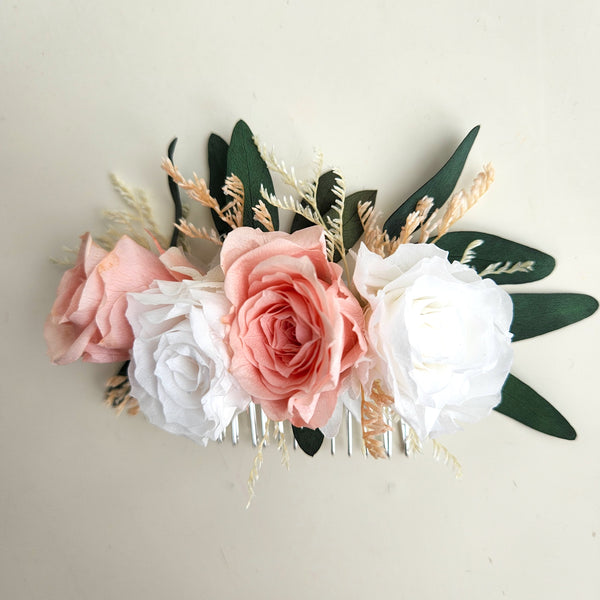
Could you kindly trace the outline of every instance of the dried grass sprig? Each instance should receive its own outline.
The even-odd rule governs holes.
[[[403,422],[403,430],[405,433],[404,437],[405,451],[408,456],[412,456],[417,453],[423,453],[423,447],[422,443],[420,439],[413,428],[404,421]]]
[[[513,274],[519,272],[529,272],[533,270],[535,265],[535,261],[530,260],[526,261],[519,261],[513,264],[510,260],[503,264],[499,262],[488,265],[485,269],[478,273],[482,277],[491,275],[508,274]]]
[[[283,160],[278,160],[275,154],[274,150],[268,151],[265,145],[260,142],[255,136],[254,140],[263,159],[271,171],[279,175],[283,183],[293,189],[311,206],[316,206],[316,195],[319,177],[321,176],[323,169],[323,154],[318,151],[315,154],[312,181],[297,179],[294,167],[292,167],[288,170]]]
[[[201,239],[209,241],[217,245],[221,246],[223,242],[218,234],[212,227],[209,231],[206,227],[199,228],[183,219],[182,219],[179,224],[174,224],[186,237],[194,239]]]
[[[160,234],[158,226],[154,218],[149,200],[146,193],[142,190],[129,187],[116,174],[110,174],[110,180],[115,190],[126,205],[126,210],[107,210],[102,213],[109,224],[104,234],[95,237],[95,241],[108,251],[112,250],[118,241],[123,235],[127,235],[137,243],[148,249],[153,249],[152,237],[163,247],[168,247],[168,240]]]
[[[265,446],[270,443],[270,430],[271,422],[268,418],[265,425],[265,433],[261,439],[258,446],[257,453],[254,459],[247,483],[249,495],[248,501],[246,507],[248,509],[255,495],[255,485],[259,478],[260,472],[263,462],[263,453]]]
[[[236,227],[240,227],[243,226],[243,211],[245,200],[245,195],[243,183],[236,175],[232,174],[225,179],[225,185],[222,187],[224,194],[232,198],[230,202],[221,209],[222,213],[229,216],[234,222]]]
[[[364,390],[361,385],[361,417],[362,437],[365,448],[372,457],[377,458],[385,458],[386,454],[380,436],[393,428],[386,421],[386,410],[393,406],[394,402],[392,397],[384,392],[381,385],[381,382],[378,380],[374,382],[369,395],[365,395]]]
[[[345,202],[346,190],[344,179],[340,172],[334,170],[336,177],[336,184],[331,191],[336,197],[333,207],[336,214],[334,217],[322,215],[317,203],[317,192],[319,179],[323,173],[323,153],[317,152],[314,163],[312,180],[302,180],[297,178],[294,167],[288,169],[284,162],[277,159],[273,151],[267,151],[266,147],[255,139],[261,155],[270,170],[280,176],[284,184],[290,187],[300,196],[299,200],[284,196],[281,200],[261,187],[261,194],[264,200],[275,207],[291,211],[304,217],[312,223],[320,226],[324,231],[325,235],[328,259],[332,262],[336,250],[345,262],[346,253],[343,236],[343,214]]]
[[[257,205],[253,207],[254,216],[254,220],[260,224],[264,226],[267,231],[272,232],[274,231],[274,227],[271,215],[266,206],[263,200],[260,200]]]
[[[130,395],[131,387],[128,376],[120,373],[111,377],[107,380],[105,388],[105,403],[115,409],[118,416],[126,409],[130,415],[135,415],[139,410],[139,405],[137,400]]]
[[[463,475],[461,463],[458,460],[446,447],[436,440],[432,438],[433,450],[433,455],[434,459],[440,462],[451,467],[455,474],[456,479],[461,479]]]
[[[50,262],[54,264],[69,268],[73,267],[76,263],[77,257],[79,250],[71,247],[63,246],[62,251],[66,254],[62,258],[58,258],[50,257]]]
[[[433,198],[425,196],[417,202],[415,210],[409,214],[401,230],[398,241],[398,245],[412,242],[411,239],[416,230],[425,222],[433,206]]]
[[[281,460],[283,465],[289,470],[290,466],[289,452],[286,440],[284,427],[282,422],[280,422],[274,426],[274,438],[277,443],[277,447],[281,455]]]
[[[475,249],[480,246],[484,244],[484,241],[480,239],[476,239],[469,243],[464,252],[462,257],[460,261],[463,264],[469,264],[476,256]]]
[[[389,256],[398,245],[398,237],[390,238],[388,234],[378,224],[381,213],[375,212],[374,207],[370,202],[360,202],[358,205],[358,212],[359,218],[363,227],[363,242],[370,251],[378,254],[383,257]]]
[[[163,158],[161,164],[162,169],[167,173],[180,188],[184,190],[191,199],[216,212],[220,219],[233,228],[238,227],[240,220],[237,213],[243,213],[243,207],[238,206],[239,202],[236,197],[222,209],[216,199],[211,196],[206,183],[204,179],[198,177],[196,173],[193,173],[193,180],[187,180],[169,158]]]
[[[490,162],[483,167],[483,171],[476,176],[469,190],[463,189],[453,195],[447,203],[445,212],[440,221],[438,227],[437,235],[433,242],[437,241],[441,237],[459,220],[463,217],[466,212],[471,209],[488,190],[495,178],[495,172]]]

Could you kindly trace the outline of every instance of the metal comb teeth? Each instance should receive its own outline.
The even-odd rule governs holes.
[[[257,447],[260,439],[265,435],[266,430],[267,418],[262,408],[251,401],[246,412],[234,417],[229,428],[229,436],[234,447],[240,442],[240,416],[245,421],[244,416],[248,415],[247,424],[250,430],[250,439],[253,447]],[[342,420],[342,428],[345,424],[347,451],[348,456],[352,456],[354,448],[354,422],[352,414],[344,407],[344,416]],[[387,424],[393,428],[384,433],[382,441],[386,456],[391,457],[393,453],[393,435],[395,424],[387,418]],[[402,451],[408,456],[406,441],[408,432],[406,424],[402,419],[399,423],[399,428]],[[330,451],[333,456],[336,452],[336,437],[330,439]],[[284,422],[277,422],[277,426],[280,432],[284,433]],[[228,435],[226,430],[221,436],[218,441],[222,442]],[[293,446],[295,451],[298,445],[294,437]]]

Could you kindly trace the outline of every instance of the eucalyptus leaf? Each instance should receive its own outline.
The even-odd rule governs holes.
[[[513,318],[511,329],[513,336],[513,341],[523,340],[556,330],[586,318],[594,313],[598,307],[598,301],[589,295],[572,293],[516,293],[511,295],[513,303]]]
[[[494,410],[518,421],[527,426],[552,436],[573,441],[577,433],[561,413],[539,394],[526,384],[510,373],[502,390],[502,401]]]
[[[243,120],[239,120],[233,130],[227,158],[227,175],[235,174],[241,181],[244,187],[245,203],[244,201],[243,226],[266,228],[254,220],[253,207],[257,205],[262,198],[260,191],[262,185],[270,195],[274,193],[274,189],[272,179],[266,164],[262,158],[253,138],[252,132],[248,126]],[[273,223],[274,229],[278,231],[279,225],[278,212],[276,208],[265,202]]]
[[[225,140],[214,133],[209,136],[208,145],[209,183],[209,190],[212,197],[216,199],[221,209],[230,201],[223,191],[223,187],[227,176],[227,158],[229,146]],[[231,231],[231,226],[222,220],[215,211],[211,209],[212,214],[215,227],[220,235],[225,235]]]
[[[313,429],[302,427],[298,427],[292,426],[293,434],[299,446],[304,452],[310,456],[314,456],[318,451],[323,443],[324,437],[323,433],[318,429]]]
[[[471,250],[473,256],[467,263],[480,273],[493,264],[507,265],[507,270],[519,264],[532,261],[531,270],[518,270],[513,273],[505,273],[484,275],[499,284],[519,284],[543,279],[553,271],[556,262],[553,257],[540,251],[507,239],[486,233],[470,231],[449,232],[436,242],[437,246],[449,252],[449,261],[461,261],[468,246],[478,240],[484,242]]]
[[[168,184],[171,196],[174,204],[175,212],[174,224],[179,224],[183,217],[183,210],[180,195],[179,187],[173,179],[168,174]],[[174,164],[174,153],[177,142],[177,138],[174,138],[170,143],[168,147],[168,152],[167,152],[169,160]],[[177,245],[180,231],[174,226],[170,242],[170,246],[173,247]]]
[[[434,209],[442,206],[450,196],[455,188],[480,127],[476,125],[467,135],[444,166],[426,183],[408,198],[388,219],[384,224],[384,228],[391,237],[399,235],[408,215],[415,210],[416,204],[425,196],[433,197]]]
[[[317,208],[322,215],[326,214],[332,206],[337,197],[332,190],[336,184],[337,176],[334,171],[329,171],[324,173],[320,176],[317,184],[316,197]],[[315,225],[313,223],[301,215],[296,213],[292,222],[291,232]],[[306,206],[306,201],[302,203]]]

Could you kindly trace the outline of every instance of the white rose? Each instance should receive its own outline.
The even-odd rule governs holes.
[[[413,427],[421,440],[457,430],[460,422],[474,422],[486,416],[500,402],[502,386],[508,374],[512,360],[510,324],[512,320],[512,302],[509,295],[491,280],[480,278],[473,269],[457,262],[449,263],[446,252],[431,244],[407,244],[400,246],[394,254],[384,259],[361,245],[358,255],[354,279],[357,290],[369,303],[371,310],[367,325],[369,342],[377,364],[372,379],[380,378],[394,397],[396,411]]]
[[[220,267],[211,271],[208,275],[180,282],[155,281],[152,288],[140,293],[128,294],[127,316],[135,336],[129,373],[133,396],[138,400],[141,409],[153,424],[172,433],[181,434],[205,445],[209,439],[214,441],[222,433],[235,415],[247,407],[250,397],[240,387],[229,371],[230,358],[224,341],[225,329],[222,318],[229,313],[230,304],[223,292],[223,274]]]

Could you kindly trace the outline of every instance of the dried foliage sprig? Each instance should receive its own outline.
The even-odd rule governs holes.
[[[257,205],[253,207],[254,216],[254,220],[265,227],[266,230],[272,232],[274,231],[274,227],[271,215],[266,206],[263,200],[260,200]]]
[[[407,456],[412,456],[415,454],[423,452],[423,448],[422,443],[415,431],[410,425],[403,421],[402,425],[404,438],[405,450]]]
[[[243,214],[243,207],[238,207],[239,201],[236,197],[222,209],[216,199],[212,197],[209,191],[205,180],[193,173],[193,180],[187,180],[169,158],[163,158],[161,164],[162,169],[167,173],[180,188],[184,190],[191,199],[210,209],[214,210],[221,219],[231,227],[235,228],[240,226],[240,221],[238,213]]]
[[[179,224],[174,225],[187,237],[193,239],[201,239],[209,241],[219,246],[223,243],[218,233],[212,227],[209,231],[206,227],[198,228],[194,225],[183,218]]]
[[[362,437],[365,448],[372,457],[377,458],[385,458],[386,454],[380,436],[392,429],[386,418],[386,411],[393,406],[394,402],[392,397],[384,392],[381,385],[381,382],[378,380],[373,383],[370,393],[366,395],[361,385],[361,417]]]
[[[389,236],[378,224],[381,214],[375,211],[374,206],[369,202],[360,202],[358,205],[358,212],[359,218],[363,227],[363,242],[369,250],[378,254],[383,257],[387,256],[390,248],[393,243]]]
[[[476,239],[469,243],[465,249],[462,257],[460,261],[463,264],[469,264],[476,256],[475,249],[479,247],[484,244],[484,241],[480,239]]]
[[[437,241],[441,237],[446,234],[453,225],[464,216],[467,211],[471,209],[488,190],[495,178],[495,172],[490,162],[483,169],[475,178],[469,191],[463,189],[453,195],[446,204],[446,209],[437,226],[437,235],[433,242]]]
[[[274,437],[277,444],[277,447],[281,455],[281,463],[285,466],[288,471],[290,467],[290,461],[288,448],[286,440],[284,427],[283,422],[279,422],[274,428]]]
[[[235,224],[235,227],[239,227],[243,226],[243,212],[245,200],[245,195],[243,183],[234,173],[225,179],[225,184],[223,187],[223,193],[233,199],[221,209],[222,213],[229,216]]]
[[[103,235],[96,236],[95,240],[109,252],[123,235],[127,235],[137,243],[148,249],[153,249],[152,237],[164,248],[168,247],[168,240],[160,232],[152,212],[150,203],[146,193],[142,190],[132,188],[126,184],[116,174],[110,174],[110,179],[113,187],[126,205],[126,210],[106,210],[103,214],[109,225]]]
[[[270,170],[279,175],[283,183],[294,190],[311,206],[316,206],[316,197],[318,180],[323,171],[323,154],[317,151],[313,162],[313,176],[312,180],[303,180],[296,178],[294,166],[288,170],[284,162],[277,159],[274,150],[268,151],[265,145],[260,143],[255,137],[255,142],[259,150],[261,156]]]
[[[312,223],[321,226],[325,234],[328,258],[332,261],[336,251],[345,260],[346,252],[343,233],[343,215],[345,206],[346,188],[344,179],[340,171],[334,170],[336,177],[336,184],[331,191],[337,197],[332,207],[336,215],[332,217],[328,215],[323,215],[318,207],[317,198],[318,181],[323,173],[323,153],[317,152],[314,163],[312,180],[302,180],[297,178],[294,167],[288,169],[284,162],[277,159],[273,151],[267,151],[264,145],[257,143],[261,156],[270,170],[279,175],[283,183],[292,188],[300,197],[299,199],[283,196],[281,200],[275,195],[268,193],[265,188],[261,186],[261,194],[264,200],[275,207],[291,211],[303,217]]]
[[[258,445],[257,453],[254,459],[247,483],[249,495],[246,507],[248,509],[255,495],[255,485],[259,478],[260,472],[263,462],[263,453],[264,449],[270,442],[270,432],[271,420],[267,419],[265,426],[265,432]]]
[[[433,451],[433,455],[434,459],[452,468],[455,474],[456,479],[461,479],[463,475],[461,463],[458,460],[445,446],[435,439],[432,439]]]
[[[519,272],[529,272],[533,271],[535,265],[535,261],[531,260],[519,261],[513,264],[512,262],[508,261],[503,264],[499,262],[488,265],[487,267],[478,273],[480,277],[483,277],[491,275],[508,274],[513,274]]]
[[[415,211],[409,214],[403,227],[402,227],[398,241],[398,245],[403,244],[410,243],[414,233],[421,227],[426,220],[433,206],[433,198],[425,196],[417,203]],[[422,229],[420,242],[426,236],[426,230]]]
[[[134,415],[138,413],[139,409],[138,401],[130,395],[131,390],[131,386],[127,375],[127,371],[122,368],[119,373],[109,378],[106,383],[105,390],[105,403],[110,406],[116,409],[117,415],[119,415],[126,409],[130,415]]]

